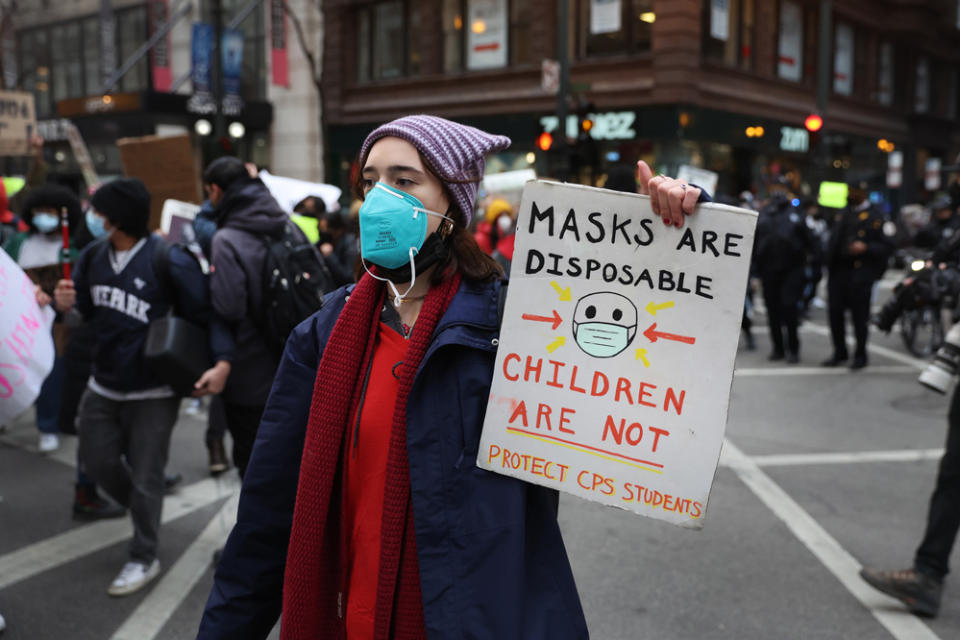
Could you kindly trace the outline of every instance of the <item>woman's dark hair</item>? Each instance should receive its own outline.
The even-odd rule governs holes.
[[[79,228],[82,216],[81,203],[75,194],[69,189],[63,186],[55,184],[43,184],[30,190],[24,200],[20,216],[23,221],[30,226],[31,231],[38,231],[33,224],[33,210],[38,209],[54,209],[59,217],[61,208],[66,207],[68,222],[72,234]]]
[[[204,184],[216,185],[225,191],[235,182],[243,178],[249,177],[245,164],[238,158],[231,156],[224,156],[211,162],[204,171],[202,179]]]
[[[457,183],[478,182],[479,179],[450,180],[442,178],[426,157],[417,151],[426,170],[440,181],[448,200],[451,204],[445,213],[455,221],[446,241],[450,249],[446,257],[439,262],[431,277],[431,284],[437,285],[454,273],[459,271],[465,280],[479,282],[487,282],[504,277],[503,268],[489,255],[480,248],[473,235],[465,226],[464,213],[457,209],[453,198],[446,187],[446,183]],[[361,158],[360,170],[353,185],[354,195],[364,201],[362,165],[366,158]],[[363,266],[358,264],[357,277],[363,273]]]

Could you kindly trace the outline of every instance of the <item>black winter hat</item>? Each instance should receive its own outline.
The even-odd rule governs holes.
[[[24,200],[21,209],[21,218],[29,225],[35,229],[32,224],[33,213],[35,209],[53,209],[59,214],[62,208],[67,208],[68,220],[71,230],[77,229],[82,215],[81,204],[78,198],[70,189],[57,184],[47,183],[31,189]]]
[[[100,187],[94,194],[91,200],[92,207],[107,218],[113,226],[130,235],[139,238],[147,235],[150,210],[150,194],[143,182],[136,178],[119,178]]]

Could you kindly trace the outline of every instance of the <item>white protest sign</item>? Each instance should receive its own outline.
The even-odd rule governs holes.
[[[5,251],[0,251],[0,424],[10,421],[31,406],[39,393],[42,383],[53,367],[55,353],[51,330],[54,313],[49,307],[40,309],[36,303],[33,283]]]
[[[323,183],[317,183],[299,179],[273,175],[263,169],[258,175],[262,181],[284,211],[291,213],[296,205],[307,197],[316,196],[323,200],[327,212],[334,212],[339,210],[340,206],[338,201],[342,193],[341,189],[335,186]]]
[[[525,187],[519,215],[515,250],[494,375],[477,459],[479,467],[686,527],[701,528],[723,438],[757,213],[720,205],[700,205],[681,228],[668,227],[650,210],[648,197],[536,180]]]
[[[680,165],[676,178],[681,181],[690,184],[692,183],[706,191],[708,194],[715,195],[719,176],[716,172],[688,165]]]

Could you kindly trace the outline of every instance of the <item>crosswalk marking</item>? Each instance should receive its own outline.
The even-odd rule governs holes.
[[[129,518],[108,519],[81,526],[0,556],[0,590],[18,582],[123,541],[130,537],[132,527]],[[239,482],[231,476],[218,479],[206,479],[184,487],[175,494],[165,498],[162,521],[166,523],[193,512],[224,498],[230,497],[239,491]]]
[[[145,598],[112,636],[110,640],[154,640],[187,596],[208,571],[214,551],[222,546],[236,519],[238,495],[233,494],[194,541],[181,555],[174,565],[164,573]]]
[[[944,449],[940,448],[929,449],[852,452],[833,452],[801,454],[760,455],[750,456],[751,460],[759,466],[785,466],[862,463],[889,462],[916,462],[938,460],[943,456]]]
[[[746,485],[787,527],[807,548],[874,617],[897,640],[937,640],[938,636],[920,620],[906,611],[901,603],[876,591],[861,580],[858,574],[861,564],[835,540],[827,531],[762,470],[758,464],[729,441],[725,439],[722,452],[726,467],[730,467]]]
[[[858,376],[871,375],[910,374],[916,375],[916,368],[912,366],[891,365],[891,366],[877,365],[879,366],[870,366],[861,370],[853,371],[846,367],[802,367],[798,366],[780,367],[737,368],[734,373],[735,378],[777,376],[820,376],[825,377],[843,375],[854,375]]]

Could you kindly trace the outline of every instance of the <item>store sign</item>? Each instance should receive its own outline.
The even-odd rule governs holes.
[[[589,133],[594,140],[632,140],[637,136],[633,127],[637,118],[635,112],[628,111],[608,112],[587,115],[594,124]],[[577,115],[567,115],[566,132],[568,138],[577,138],[579,124]],[[558,127],[558,116],[545,116],[540,118],[540,124],[546,132],[555,132]]]
[[[467,29],[467,68],[471,70],[505,67],[507,63],[507,11],[506,0],[469,0],[467,14],[468,18]]]
[[[780,150],[794,152],[807,152],[809,149],[809,133],[805,128],[789,127],[783,126],[781,130]]]

